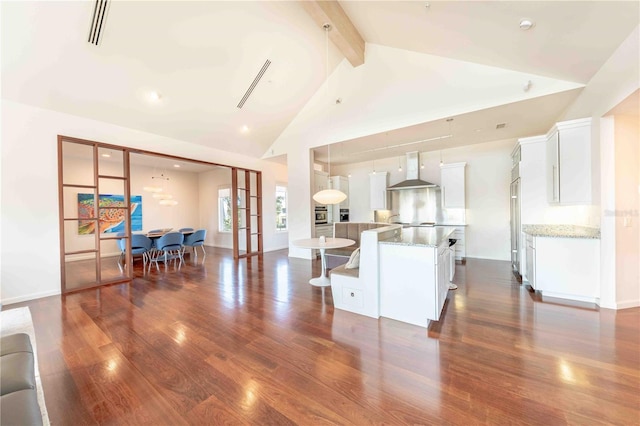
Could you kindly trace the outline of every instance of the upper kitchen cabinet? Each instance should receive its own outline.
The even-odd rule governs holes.
[[[552,204],[590,204],[592,200],[592,169],[591,146],[591,118],[587,118],[557,123],[547,134],[546,154],[547,160],[547,194],[548,202]]]
[[[387,189],[388,185],[388,172],[375,172],[370,174],[370,206],[371,210],[388,210],[388,205]]]
[[[345,209],[349,209],[349,181],[347,177],[341,176],[333,176],[329,178],[332,189],[336,189],[344,193],[348,197],[344,201],[339,204],[339,208]]]
[[[465,208],[465,170],[466,162],[460,163],[453,163],[441,165],[441,188],[442,204],[443,208]]]
[[[344,201],[340,203],[336,206],[329,206],[330,214],[331,221],[336,222],[341,222],[341,210],[349,209],[349,181],[347,177],[341,176],[333,176],[329,178],[329,183],[332,189],[336,189],[344,193],[347,197]]]
[[[312,196],[318,192],[329,188],[329,182],[328,173],[322,171],[314,170],[314,184],[313,189]],[[319,204],[316,201],[315,204]]]

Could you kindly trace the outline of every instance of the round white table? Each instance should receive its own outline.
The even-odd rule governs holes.
[[[330,278],[326,276],[326,269],[325,250],[330,249],[346,247],[355,244],[355,240],[340,238],[331,238],[327,237],[323,243],[320,238],[311,238],[292,241],[293,246],[300,248],[315,249],[320,250],[322,266],[322,272],[320,277],[313,278],[309,281],[311,285],[322,287],[330,286]]]

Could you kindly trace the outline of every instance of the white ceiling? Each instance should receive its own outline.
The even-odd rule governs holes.
[[[275,1],[236,2],[232,1],[112,1],[99,47],[87,42],[93,2],[3,2],[1,6],[2,98],[95,119],[224,150],[261,157],[323,83],[326,72],[325,34],[304,11],[299,2]],[[410,2],[388,1],[341,1],[342,6],[367,42],[516,70],[586,84],[639,21],[639,2],[569,2],[496,2],[492,1],[448,2]],[[454,118],[448,146],[543,133],[579,92],[575,90]],[[438,121],[339,144],[334,151],[351,152],[413,141],[449,133],[446,123]],[[235,107],[267,58],[273,62],[243,108]],[[342,59],[335,47],[329,44],[329,70]],[[518,22],[525,17],[535,20],[536,26],[525,33],[518,28]],[[153,89],[162,95],[161,102],[150,103],[147,96]],[[370,154],[385,157],[397,153],[384,149]],[[507,127],[500,132],[491,129],[499,122],[507,122]],[[436,142],[417,149],[423,150],[439,149]],[[241,132],[242,125],[249,125],[249,132]]]

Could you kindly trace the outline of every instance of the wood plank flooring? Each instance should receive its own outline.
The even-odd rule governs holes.
[[[309,286],[308,279],[320,273],[320,262],[288,258],[286,251],[267,253],[262,258],[234,261],[229,250],[209,249],[204,262],[201,257],[176,270],[173,266],[144,274],[137,262],[135,282],[3,307],[29,306],[34,320],[41,374],[49,415],[53,425],[117,424],[148,425],[215,424],[305,425],[326,424],[550,424],[640,424],[640,308],[615,312],[586,305],[576,306],[545,300],[521,286],[511,274],[508,262],[469,259],[465,265],[456,265],[458,290],[450,291],[442,320],[426,329],[383,318],[376,320],[333,309],[331,290]]]

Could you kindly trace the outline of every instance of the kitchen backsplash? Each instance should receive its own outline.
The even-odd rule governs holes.
[[[596,227],[600,227],[600,213],[599,206],[595,205],[577,205],[575,206],[550,206],[545,210],[544,219],[544,224],[569,224]]]

